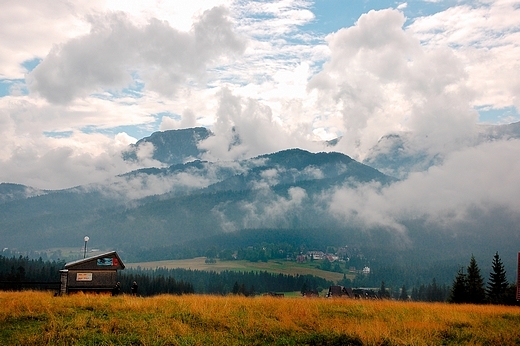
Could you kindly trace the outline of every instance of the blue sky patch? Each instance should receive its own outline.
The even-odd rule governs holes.
[[[5,80],[0,80],[0,97],[2,97],[7,96],[13,94],[26,95],[30,94],[25,83],[25,80],[21,79],[3,79]]]
[[[44,136],[52,138],[68,138],[72,136],[73,132],[74,131],[44,131],[43,134]]]
[[[514,122],[520,121],[520,115],[514,106],[510,106],[512,107],[507,107],[498,109],[494,109],[487,107],[481,107],[475,108],[479,113],[479,123],[498,124],[506,124]]]
[[[12,84],[12,81],[8,80],[0,80],[0,97],[1,97],[9,95],[10,91],[10,88]]]
[[[39,65],[42,60],[43,59],[38,58],[34,58],[34,59],[24,61],[22,64],[22,66],[28,71],[26,72],[30,72]]]
[[[161,119],[156,118],[155,122],[150,124],[130,125],[125,125],[107,128],[102,128],[95,126],[86,126],[80,129],[82,132],[88,134],[98,133],[103,134],[109,136],[114,136],[118,134],[123,132],[132,137],[138,139],[149,136],[152,133],[158,131]]]

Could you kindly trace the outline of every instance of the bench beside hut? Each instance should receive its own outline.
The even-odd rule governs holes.
[[[117,271],[126,268],[123,262],[115,251],[111,251],[94,256],[71,262],[65,264],[64,269],[60,270],[60,279],[61,283],[60,290],[60,294],[66,294],[79,291],[86,292],[107,293],[111,292],[117,282]]]

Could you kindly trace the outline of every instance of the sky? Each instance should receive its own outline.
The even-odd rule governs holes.
[[[457,182],[464,187],[446,191],[456,196],[452,203],[472,203],[469,191],[476,191],[462,172],[471,167],[479,183],[495,187],[479,196],[479,201],[513,201],[516,190],[505,187],[504,182],[520,185],[510,171],[518,168],[518,141],[471,145],[479,124],[506,124],[520,121],[520,0],[420,0],[400,1],[378,0],[296,0],[262,1],[228,0],[154,1],[102,0],[0,0],[0,182],[17,183],[43,189],[58,189],[99,182],[134,169],[158,164],[145,158],[139,162],[125,162],[120,157],[121,150],[156,131],[205,126],[216,134],[203,144],[209,160],[234,160],[296,147],[314,151],[324,150],[322,141],[342,137],[335,150],[362,161],[383,136],[394,133],[413,133],[411,147],[445,154],[446,159],[439,166],[412,176],[404,183],[416,191]],[[385,196],[356,192],[356,199],[347,192],[336,196],[339,202],[346,198],[378,203],[408,195],[396,187]],[[242,144],[231,149],[229,143],[238,132]],[[494,165],[491,171],[477,171],[479,165]],[[391,203],[385,212],[393,213]],[[407,203],[421,197],[411,196]]]

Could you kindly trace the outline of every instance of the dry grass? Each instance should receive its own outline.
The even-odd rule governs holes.
[[[62,297],[53,297],[51,293],[33,292],[0,292],[0,345],[289,345],[520,345],[520,308],[485,305],[458,305],[396,302],[390,301],[363,301],[317,298],[312,299],[260,297],[250,298],[229,296],[225,297],[193,295],[179,297],[166,295],[149,298],[137,298],[129,296],[116,297],[80,294]]]

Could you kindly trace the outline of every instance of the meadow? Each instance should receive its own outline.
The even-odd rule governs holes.
[[[335,282],[343,278],[343,274],[324,270],[318,269],[319,263],[315,262],[298,263],[294,261],[276,260],[270,260],[266,262],[253,262],[245,260],[227,261],[221,261],[219,260],[215,263],[205,263],[206,257],[196,257],[198,258],[179,260],[168,260],[147,262],[135,263],[125,263],[127,268],[136,268],[149,269],[164,268],[168,269],[181,268],[195,270],[220,272],[226,270],[247,272],[252,271],[266,271],[270,273],[279,273],[289,275],[312,275],[326,279]],[[347,278],[351,279],[355,278],[355,274],[346,274]]]
[[[27,291],[23,292],[0,292],[0,345],[290,345],[520,345],[520,307],[511,307],[487,305],[453,305],[449,304],[316,298],[292,298],[188,295],[184,296],[163,295],[145,298],[126,295],[116,296],[80,294],[54,297],[50,292]]]

